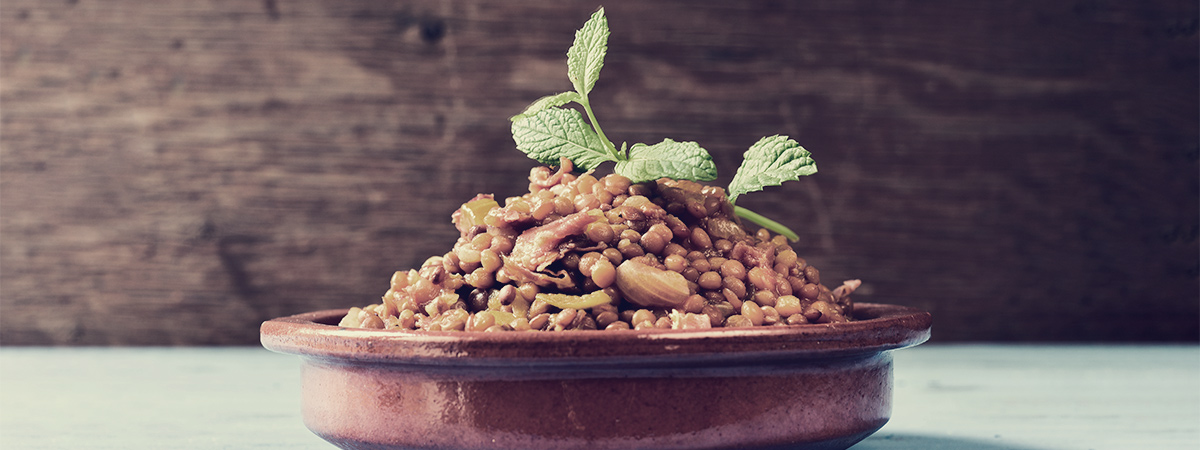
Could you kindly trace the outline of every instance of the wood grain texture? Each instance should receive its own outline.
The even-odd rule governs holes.
[[[456,236],[448,215],[476,192],[520,195],[533,162],[514,150],[506,119],[535,98],[568,89],[564,56],[573,32],[597,5],[579,2],[417,1],[9,1],[0,8],[0,344],[253,344],[261,320],[307,310],[369,304],[385,291],[390,274],[447,251]],[[795,247],[829,279],[860,278],[866,282],[858,300],[906,304],[934,312],[935,340],[1197,340],[1200,334],[1200,45],[1196,2],[1083,0],[1034,2],[991,1],[605,2],[612,30],[609,55],[592,100],[608,135],[616,141],[695,140],[713,153],[727,184],[745,148],[764,135],[789,134],[813,152],[821,173],[738,202],[793,226],[803,238]]]

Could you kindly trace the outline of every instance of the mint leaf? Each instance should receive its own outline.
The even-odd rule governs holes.
[[[514,116],[509,120],[514,121],[520,118],[531,116],[544,109],[561,106],[572,102],[576,102],[580,101],[580,97],[579,93],[571,91],[542,97],[531,104],[520,114]]]
[[[628,178],[635,183],[658,179],[663,177],[701,181],[710,181],[717,178],[717,170],[710,154],[694,142],[678,142],[665,138],[660,144],[648,145],[638,143],[630,147],[628,159],[616,162],[615,172]]]
[[[589,171],[606,161],[614,161],[613,157],[606,150],[599,137],[585,121],[578,111],[572,109],[548,108],[539,111],[531,116],[518,116],[513,122],[511,128],[517,148],[542,164],[557,165],[560,157],[568,157],[576,166]]]
[[[765,187],[779,185],[785,181],[798,180],[800,176],[810,175],[817,172],[815,161],[811,158],[811,154],[797,143],[786,136],[777,135],[762,138],[744,153],[742,164],[737,171],[727,190],[731,204],[735,202],[737,197],[742,194],[761,190]]]
[[[603,8],[599,8],[575,35],[574,44],[568,49],[568,76],[573,86],[578,93],[586,98],[587,94],[592,90],[598,78],[606,52],[607,40],[609,31]]]

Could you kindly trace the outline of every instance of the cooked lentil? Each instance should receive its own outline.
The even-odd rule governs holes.
[[[419,268],[394,273],[380,303],[350,309],[339,325],[346,327],[434,331],[617,330],[626,329],[779,326],[851,321],[854,306],[849,294],[861,284],[855,279],[833,289],[821,284],[820,271],[798,255],[785,238],[763,229],[751,232],[742,227],[722,189],[684,180],[663,179],[639,184],[619,175],[573,174],[570,162],[564,160],[558,170],[538,166],[530,171],[528,193],[498,202],[490,195],[477,195],[451,216],[461,236],[448,253],[427,259]],[[585,296],[602,290],[611,301],[602,305],[560,296]],[[560,308],[550,303],[579,306]]]

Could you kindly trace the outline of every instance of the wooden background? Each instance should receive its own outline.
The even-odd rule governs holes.
[[[446,251],[456,237],[448,215],[474,193],[521,194],[532,162],[514,149],[506,119],[539,96],[566,90],[565,53],[574,33],[598,4],[578,1],[63,1],[6,0],[0,6],[0,344],[172,345],[256,343],[259,322],[279,315],[377,302],[392,272]],[[1200,334],[1200,119],[1198,13],[1195,1],[719,1],[605,1],[612,31],[607,62],[591,100],[607,133],[615,141],[695,140],[714,154],[726,185],[745,148],[764,135],[787,133],[813,152],[820,174],[746,197],[741,204],[774,217],[800,231],[798,249],[830,279],[863,278],[860,300],[906,304],[934,312],[934,341],[1197,341]]]

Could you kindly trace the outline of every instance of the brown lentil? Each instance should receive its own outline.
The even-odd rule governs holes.
[[[851,320],[852,304],[845,289],[836,294],[821,283],[819,271],[798,255],[785,238],[762,229],[752,232],[728,228],[736,221],[722,189],[693,182],[664,179],[635,184],[616,174],[598,178],[590,173],[575,176],[566,164],[559,172],[543,166],[530,170],[528,193],[498,201],[483,195],[465,204],[453,219],[461,232],[451,251],[428,259],[416,270],[394,271],[380,303],[348,310],[341,326],[393,329],[500,331],[697,327],[696,319],[716,327],[782,325]],[[626,300],[615,282],[616,266],[631,259],[652,268],[680,273],[687,282],[687,299],[673,308],[641,309]],[[562,295],[589,295],[601,289],[609,302],[586,309],[559,309],[537,299],[540,292]],[[462,225],[460,214],[473,216],[469,226]]]
[[[722,279],[719,273],[712,271],[702,273],[697,282],[702,289],[713,290],[720,289],[722,285]]]

